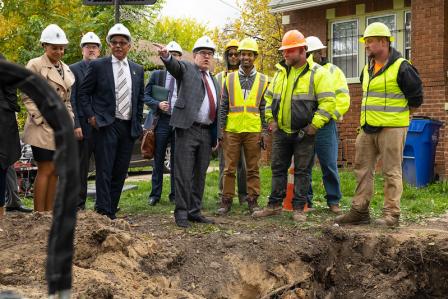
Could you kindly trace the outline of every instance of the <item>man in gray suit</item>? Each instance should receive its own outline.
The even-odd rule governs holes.
[[[220,90],[218,82],[209,72],[216,46],[207,35],[196,40],[193,50],[194,64],[186,61],[179,61],[172,58],[167,48],[161,48],[159,52],[168,72],[177,80],[179,91],[170,121],[170,125],[175,128],[176,149],[174,158],[175,176],[175,221],[178,226],[186,228],[190,226],[189,221],[201,223],[214,223],[214,221],[206,218],[201,214],[202,200],[205,184],[206,173],[210,160],[212,147],[217,145],[217,118],[220,95]]]

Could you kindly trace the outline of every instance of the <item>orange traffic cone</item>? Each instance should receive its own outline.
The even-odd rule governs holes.
[[[293,159],[288,172],[287,191],[285,199],[283,201],[283,209],[285,210],[292,211],[293,209],[292,201],[294,194],[294,166]],[[308,206],[306,202],[304,209],[304,211],[308,211]]]

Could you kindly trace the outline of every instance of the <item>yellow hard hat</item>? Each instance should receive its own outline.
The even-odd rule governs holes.
[[[240,43],[238,48],[238,52],[239,52],[243,50],[252,51],[258,54],[258,46],[256,40],[252,38],[244,38]]]
[[[225,51],[227,51],[229,48],[234,47],[238,47],[239,45],[239,41],[235,39],[230,40],[228,43],[227,43],[225,47]]]
[[[365,38],[370,37],[388,37],[391,42],[394,41],[394,37],[391,34],[390,30],[384,23],[378,22],[374,22],[366,27],[363,37],[360,38],[359,41],[364,43],[365,42]]]

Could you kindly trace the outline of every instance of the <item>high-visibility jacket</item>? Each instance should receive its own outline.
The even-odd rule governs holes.
[[[408,101],[397,83],[397,78],[400,66],[406,60],[402,58],[398,58],[384,70],[374,75],[370,76],[369,71],[369,66],[365,65],[363,72],[363,79],[362,83],[363,95],[360,120],[361,126],[367,125],[378,127],[404,127],[409,126],[409,112]]]
[[[239,74],[238,72],[234,72],[227,75],[226,81],[226,85],[228,93],[229,111],[225,131],[236,133],[251,132],[261,132],[262,128],[260,113],[260,103],[268,85],[268,77],[265,75],[258,72],[256,73],[255,78],[250,91],[245,99],[241,87]]]
[[[336,106],[336,100],[331,78],[327,70],[317,64],[311,65],[307,62],[300,74],[293,81],[289,80],[293,84],[292,91],[292,95],[287,97],[286,92],[288,88],[288,75],[287,66],[283,63],[275,65],[278,70],[269,86],[265,96],[266,102],[266,119],[269,123],[273,118],[277,121],[279,128],[288,133],[296,132],[301,129],[312,123],[317,128],[322,128],[333,116],[333,112]],[[290,117],[283,117],[283,110],[286,108],[291,110]]]
[[[324,68],[328,70],[332,78],[333,85],[336,99],[336,108],[333,112],[333,119],[336,120],[340,119],[348,110],[350,106],[350,96],[347,81],[345,75],[341,69],[337,66],[328,62],[323,65]],[[307,59],[311,66],[315,63],[313,59],[313,53]]]
[[[335,65],[331,63],[326,63],[323,67],[327,69],[333,77],[333,84],[335,90],[336,104],[336,108],[333,113],[333,118],[336,120],[340,119],[349,109],[350,105],[350,96],[347,81],[345,75],[341,69]]]

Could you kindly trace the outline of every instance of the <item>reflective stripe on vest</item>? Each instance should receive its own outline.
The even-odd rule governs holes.
[[[244,98],[240,83],[239,72],[235,72],[227,75],[226,85],[228,89],[229,103],[229,112],[226,127],[226,131],[239,133],[244,132],[261,132],[261,121],[259,108],[262,97],[268,85],[268,77],[262,74],[257,72],[251,89],[245,100]]]
[[[380,127],[402,127],[409,126],[409,111],[408,102],[398,85],[397,80],[399,69],[405,59],[399,58],[379,75],[370,80],[368,66],[365,66],[363,72],[363,95],[360,120],[361,126],[367,124]]]

